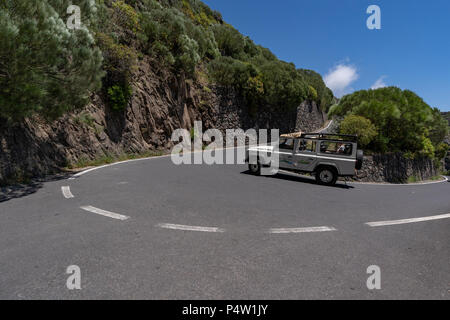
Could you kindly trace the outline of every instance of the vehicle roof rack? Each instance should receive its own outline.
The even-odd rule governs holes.
[[[327,133],[304,133],[300,136],[303,138],[319,139],[324,140],[335,140],[344,141],[355,142],[355,144],[358,140],[358,136],[356,135],[337,134]]]

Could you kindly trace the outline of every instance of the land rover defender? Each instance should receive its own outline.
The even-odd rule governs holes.
[[[317,183],[327,185],[334,185],[339,177],[354,176],[357,170],[361,170],[363,159],[363,151],[357,149],[357,136],[351,135],[332,134],[322,133],[303,133],[296,135],[297,134],[284,135],[280,137],[278,151],[273,151],[276,149],[271,146],[253,146],[248,148],[246,155],[246,160],[249,165],[250,172],[257,175],[261,174],[261,167],[265,167],[270,166],[270,153],[277,152],[279,157],[279,168],[283,170],[291,171],[299,173],[310,173],[315,175]]]

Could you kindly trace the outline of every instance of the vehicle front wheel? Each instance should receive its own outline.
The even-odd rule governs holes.
[[[260,175],[261,173],[261,166],[259,162],[255,164],[253,164],[249,163],[249,169],[252,174],[256,175]]]
[[[337,174],[336,170],[333,169],[328,167],[322,167],[317,170],[316,175],[316,179],[317,183],[324,185],[334,185],[336,182],[338,177]]]

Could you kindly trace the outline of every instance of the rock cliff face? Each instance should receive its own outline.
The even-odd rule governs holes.
[[[366,182],[379,182],[402,183],[407,183],[411,176],[416,180],[426,180],[438,175],[438,172],[433,164],[432,160],[427,158],[411,159],[406,158],[401,154],[395,153],[397,154],[389,154],[365,156],[362,169],[358,171],[358,173],[354,180]]]
[[[295,127],[295,131],[309,132],[313,132],[317,129],[322,127],[322,125],[326,122],[327,118],[326,114],[320,110],[315,102],[311,102],[305,101],[297,109],[296,122]]]
[[[72,163],[76,163],[82,159],[91,160],[107,155],[118,155],[126,153],[139,153],[151,150],[169,150],[173,144],[170,140],[172,132],[179,128],[191,129],[194,121],[202,120],[204,129],[215,128],[222,130],[238,128],[246,129],[251,128],[279,128],[281,133],[290,132],[297,128],[309,131],[322,127],[325,118],[314,103],[304,103],[296,110],[285,113],[276,112],[267,107],[262,107],[256,117],[249,116],[247,107],[239,94],[231,89],[213,86],[209,88],[205,85],[169,75],[154,74],[150,62],[143,61],[133,77],[133,96],[126,110],[118,113],[109,109],[101,96],[92,96],[92,101],[85,109],[69,114],[58,120],[50,123],[34,118],[12,127],[0,122],[0,183],[5,184],[11,179],[19,179],[23,177],[36,177],[56,172]]]

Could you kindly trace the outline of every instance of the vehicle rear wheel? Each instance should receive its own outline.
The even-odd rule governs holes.
[[[337,173],[335,169],[328,167],[322,167],[317,170],[316,175],[316,179],[317,183],[324,185],[333,185],[336,183],[337,179]]]
[[[356,159],[357,160],[356,163],[355,167],[357,170],[361,170],[363,164],[364,154],[362,150],[357,150]]]
[[[260,175],[261,173],[261,166],[258,160],[258,163],[254,164],[249,163],[249,169],[252,174],[256,175]]]

